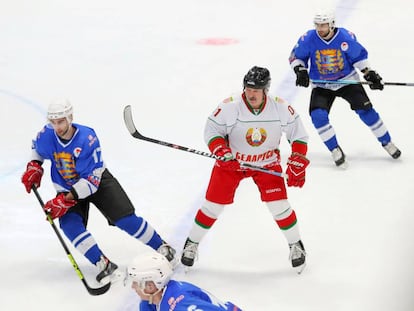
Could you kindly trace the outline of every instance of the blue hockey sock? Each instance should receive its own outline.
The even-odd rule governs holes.
[[[385,125],[378,114],[373,107],[372,109],[364,110],[356,110],[356,112],[360,118],[370,129],[377,139],[383,146],[387,144],[391,141],[391,138],[389,133]]]
[[[116,221],[115,225],[126,232],[130,235],[139,240],[145,244],[156,250],[162,245],[163,241],[159,235],[150,224],[141,217],[134,214],[126,216]]]
[[[312,122],[320,137],[326,146],[330,151],[338,147],[338,144],[335,131],[331,125],[330,126],[329,120],[328,111],[323,109],[316,109],[311,112],[311,116]]]
[[[75,213],[67,213],[59,219],[60,227],[63,231],[66,236],[71,242],[77,250],[85,256],[92,264],[96,264],[100,259],[101,255],[103,255],[102,251],[99,248],[95,240],[89,231],[87,231],[82,218],[79,214]]]

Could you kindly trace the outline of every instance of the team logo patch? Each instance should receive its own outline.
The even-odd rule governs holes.
[[[64,152],[58,152],[60,153],[55,152],[53,155],[53,161],[56,168],[59,173],[66,182],[68,185],[72,185],[79,179],[79,175],[77,174],[76,169],[75,161],[70,153]]]
[[[337,49],[325,49],[323,50],[317,50],[315,53],[315,61],[318,71],[322,75],[332,75],[337,73],[341,71],[344,67],[344,58],[341,50]]]
[[[342,42],[341,45],[341,50],[343,51],[347,51],[349,47],[348,43],[346,42]]]
[[[262,128],[251,128],[247,130],[246,136],[246,140],[248,144],[254,147],[260,146],[266,140],[267,136],[267,132]]]
[[[73,152],[73,153],[76,159],[77,158],[78,158],[82,150],[80,147],[76,147]]]

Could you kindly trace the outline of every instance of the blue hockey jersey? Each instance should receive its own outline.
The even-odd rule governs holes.
[[[210,293],[190,283],[172,280],[170,280],[164,290],[164,293],[158,309],[155,304],[149,304],[147,300],[140,303],[140,311],[186,311],[190,310],[199,311],[242,311],[237,306],[230,302],[223,302]]]
[[[368,52],[357,40],[355,35],[344,28],[336,28],[336,32],[332,38],[326,41],[320,37],[315,29],[308,31],[300,37],[293,49],[289,58],[290,63],[292,68],[300,64],[309,69],[309,75],[311,80],[331,80],[350,79],[359,80],[359,76],[355,70],[356,67],[361,70],[368,67]]]
[[[57,191],[70,191],[73,186],[80,200],[96,192],[99,186],[102,174],[105,168],[101,155],[101,150],[100,143],[93,129],[85,126],[73,123],[76,130],[72,138],[68,141],[64,141],[59,138],[50,124],[45,125],[33,141],[32,148],[33,154],[32,159],[41,161],[42,163],[45,159],[51,161],[51,179]]]

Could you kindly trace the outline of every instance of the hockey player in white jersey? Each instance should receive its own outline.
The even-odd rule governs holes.
[[[338,143],[335,131],[329,120],[329,114],[336,97],[341,97],[349,103],[351,108],[369,128],[377,139],[392,158],[396,159],[400,157],[401,151],[395,146],[385,125],[378,113],[374,108],[365,90],[361,84],[351,84],[333,83],[337,81],[344,80],[359,81],[359,75],[355,69],[362,71],[365,80],[369,82],[369,87],[374,90],[383,90],[384,84],[380,75],[370,67],[367,50],[357,41],[355,34],[343,28],[336,27],[334,13],[322,11],[315,14],[314,19],[315,29],[309,30],[299,38],[290,55],[289,62],[296,75],[296,85],[303,87],[308,87],[311,81],[312,89],[309,110],[313,125],[324,143],[329,150],[336,165],[343,168],[347,166],[345,154]]]
[[[308,135],[299,116],[292,106],[279,97],[268,94],[271,79],[268,69],[254,66],[246,74],[243,81],[244,88],[241,94],[228,98],[221,102],[207,120],[205,128],[205,141],[212,153],[226,159],[226,161],[216,161],[212,171],[210,180],[206,194],[206,199],[196,214],[193,225],[184,246],[181,259],[182,264],[186,266],[192,266],[197,256],[197,248],[203,237],[214,224],[226,205],[233,203],[235,192],[241,180],[245,178],[252,178],[256,184],[261,195],[261,199],[267,206],[273,219],[285,236],[290,248],[290,258],[292,266],[300,271],[304,268],[306,255],[299,231],[295,212],[288,203],[285,181],[282,177],[240,167],[239,161],[267,168],[282,173],[279,144],[284,133],[290,144],[292,152],[287,162],[287,186],[302,187],[305,182],[305,170],[310,161],[306,158]]]

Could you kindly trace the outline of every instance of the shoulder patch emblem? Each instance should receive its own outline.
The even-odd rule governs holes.
[[[341,50],[343,51],[347,51],[349,47],[347,42],[342,42],[341,45]]]
[[[274,98],[277,103],[282,104],[286,104],[287,103],[284,99],[279,97],[276,97]]]
[[[233,97],[229,97],[225,99],[224,98],[223,103],[229,103],[233,101]]]

